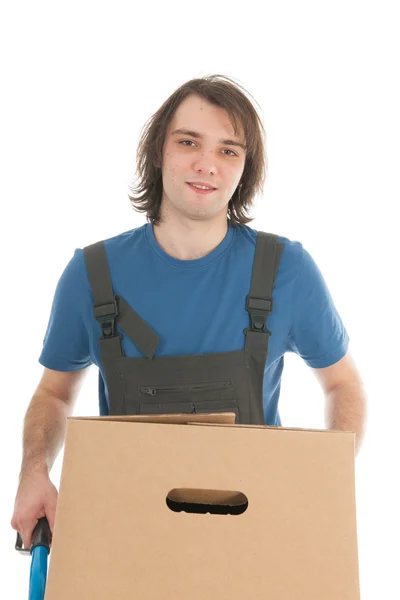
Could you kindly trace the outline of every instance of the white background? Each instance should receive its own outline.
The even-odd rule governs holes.
[[[251,226],[302,241],[320,267],[351,338],[351,350],[362,375],[369,398],[368,432],[356,465],[358,532],[362,600],[400,598],[398,577],[399,497],[398,482],[400,447],[397,436],[399,412],[397,342],[399,337],[397,229],[398,225],[400,137],[399,40],[395,2],[312,2],[176,3],[80,2],[14,2],[0,12],[1,76],[1,353],[2,379],[0,535],[1,586],[9,598],[27,598],[30,560],[14,552],[15,535],[10,526],[21,456],[22,418],[43,370],[38,361],[57,281],[75,249],[144,224],[145,217],[134,212],[126,195],[135,172],[136,149],[142,126],[176,88],[191,78],[216,73],[227,75],[245,86],[260,106],[268,140],[269,175],[263,196],[258,199]],[[283,425],[324,428],[322,393],[309,368],[295,355],[286,358],[280,406]],[[97,414],[97,369],[91,366],[75,414]],[[53,481],[58,484],[62,456],[53,469]]]

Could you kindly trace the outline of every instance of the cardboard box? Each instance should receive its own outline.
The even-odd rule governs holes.
[[[354,433],[344,432],[234,425],[234,414],[71,418],[68,425],[45,600],[206,600],[266,600],[359,600],[359,587],[355,497]]]

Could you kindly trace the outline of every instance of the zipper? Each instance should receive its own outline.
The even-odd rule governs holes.
[[[193,392],[208,391],[218,390],[227,388],[232,387],[232,381],[226,381],[224,382],[219,382],[211,384],[191,384],[171,386],[164,386],[164,385],[148,387],[140,387],[139,389],[141,394],[149,395],[154,396],[159,393]]]

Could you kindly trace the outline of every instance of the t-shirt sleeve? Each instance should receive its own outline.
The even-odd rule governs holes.
[[[76,248],[74,255],[64,270],[58,282],[54,296],[48,324],[43,343],[43,347],[38,362],[48,369],[63,371],[75,371],[83,369],[93,364],[90,351],[88,324],[88,316],[89,298],[83,284],[81,271],[83,251]]]
[[[317,265],[308,251],[301,246],[302,252],[300,269],[293,288],[292,323],[288,334],[287,345],[287,350],[296,353],[312,368],[321,368],[333,365],[346,355],[349,343],[349,336],[337,311],[325,281]]]

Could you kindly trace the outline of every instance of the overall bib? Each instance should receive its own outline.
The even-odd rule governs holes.
[[[109,396],[109,415],[234,412],[236,416],[236,423],[265,425],[263,403],[263,382],[270,332],[266,327],[266,319],[272,311],[272,294],[283,246],[276,235],[258,232],[252,272],[251,287],[246,300],[246,309],[249,313],[249,328],[245,329],[244,349],[228,352],[187,355],[153,357],[160,339],[122,297],[114,294],[104,242],[100,241],[84,248],[84,256],[94,300],[94,316],[101,326],[102,334],[99,340],[101,360]],[[117,323],[120,330],[132,340],[144,357],[125,357],[122,346],[122,337],[116,327]]]

